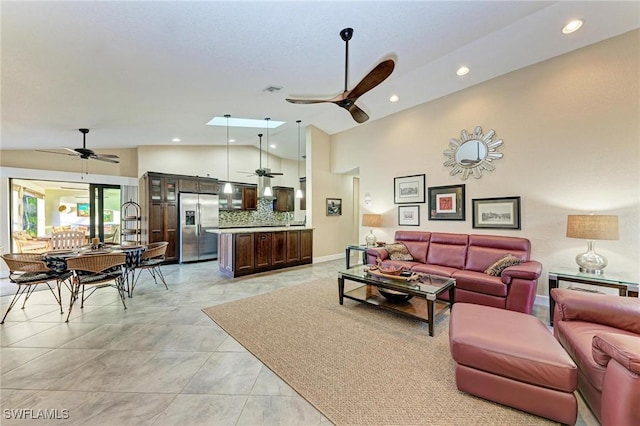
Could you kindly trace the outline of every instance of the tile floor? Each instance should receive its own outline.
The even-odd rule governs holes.
[[[227,279],[218,274],[217,261],[162,267],[170,289],[155,284],[148,273],[144,271],[133,298],[126,301],[128,309],[124,310],[116,291],[111,288],[100,289],[86,302],[84,310],[74,307],[69,324],[65,322],[49,290],[34,293],[24,311],[15,306],[0,329],[1,384],[0,393],[2,424],[163,425],[329,425],[329,421],[204,314],[202,308],[322,278],[335,279],[338,271],[344,267],[343,259],[237,279]],[[581,401],[579,425],[597,424]],[[3,295],[0,300],[3,315],[11,297]],[[536,314],[543,319],[548,314],[545,308],[537,307]],[[12,285],[5,279],[0,284],[5,289]],[[20,414],[31,420],[14,419]],[[44,416],[53,416],[47,421],[40,420]],[[68,303],[68,292],[62,296]]]

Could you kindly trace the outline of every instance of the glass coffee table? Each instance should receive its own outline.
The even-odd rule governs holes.
[[[442,313],[454,303],[455,279],[447,277],[425,274],[420,274],[417,280],[408,281],[403,277],[385,277],[368,273],[369,265],[359,265],[338,273],[339,304],[343,305],[344,298],[350,299],[402,314],[428,323],[429,335],[434,336],[434,317]],[[357,282],[364,285],[345,292],[345,280]],[[443,301],[436,301],[437,296],[445,292],[449,291],[449,302]],[[387,298],[381,294],[387,294]]]

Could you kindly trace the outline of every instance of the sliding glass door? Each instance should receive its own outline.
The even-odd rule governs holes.
[[[90,200],[90,238],[98,237],[101,242],[109,242],[120,243],[120,218],[121,192],[119,186],[99,184],[90,184],[89,191],[91,195]]]

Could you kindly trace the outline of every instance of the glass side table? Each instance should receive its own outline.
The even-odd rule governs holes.
[[[564,281],[596,286],[618,289],[619,295],[625,297],[638,297],[639,288],[639,284],[623,274],[612,272],[607,272],[601,275],[590,274],[579,272],[577,268],[561,267],[553,267],[548,274],[549,278],[550,325],[553,325],[555,303],[551,295],[551,289],[559,287],[559,282]]]
[[[366,249],[369,248],[367,245],[348,245],[345,247],[346,261],[346,269],[350,269],[350,258],[351,252],[352,250],[357,251],[361,251],[362,253],[362,260],[363,264],[366,264]]]

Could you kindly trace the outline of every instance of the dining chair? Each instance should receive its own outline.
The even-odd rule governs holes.
[[[80,231],[63,231],[59,232],[54,232],[51,237],[51,245],[53,250],[67,249],[71,249],[87,244],[85,233]]]
[[[157,286],[158,282],[158,277],[164,285],[167,290],[168,287],[160,267],[164,261],[167,248],[169,243],[165,241],[161,242],[150,243],[142,255],[141,261],[137,268],[139,271],[130,289],[129,295],[131,296],[143,270],[148,270]]]
[[[72,275],[71,271],[57,272],[48,268],[41,258],[41,254],[25,253],[10,253],[1,256],[9,269],[9,277],[10,281],[19,287],[0,323],[3,324],[8,314],[22,295],[24,297],[22,309],[25,309],[26,302],[35,290],[41,284],[45,284],[52,293],[60,308],[60,313],[63,315],[61,293],[61,285],[64,281],[69,287],[68,281]],[[55,283],[55,290],[50,283]]]
[[[125,309],[127,309],[125,302],[124,273],[124,267],[126,260],[126,253],[106,253],[104,254],[83,254],[67,259],[67,266],[73,273],[70,303],[66,322],[68,322],[74,303],[80,298],[81,303],[80,308],[84,308],[84,303],[98,288],[113,287],[118,291],[120,298]],[[89,287],[88,294],[85,294],[86,287]]]

